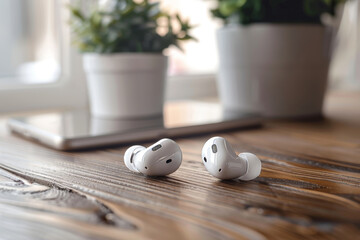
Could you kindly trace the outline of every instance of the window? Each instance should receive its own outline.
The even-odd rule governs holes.
[[[0,87],[22,84],[34,84],[55,82],[59,79],[61,70],[60,65],[60,49],[59,30],[57,27],[59,20],[59,15],[55,8],[55,1],[39,0],[2,0],[0,3],[0,28],[2,31],[2,36],[0,39],[0,70]]]
[[[161,0],[162,8],[172,13],[179,12],[184,19],[189,19],[191,24],[196,26],[191,33],[198,41],[190,41],[182,44],[184,53],[173,47],[169,48],[166,53],[171,56],[169,66],[169,87],[167,90],[168,99],[189,98],[217,96],[216,75],[218,67],[218,62],[216,40],[216,30],[221,24],[213,19],[209,10],[214,2],[202,0]]]
[[[0,112],[17,111],[50,108],[57,108],[84,107],[87,103],[87,92],[85,77],[82,68],[81,56],[75,49],[70,46],[70,32],[66,23],[69,15],[65,5],[73,0],[1,0],[0,5],[0,28],[3,32],[0,44]],[[193,30],[193,34],[200,42],[188,42],[183,45],[184,53],[172,47],[165,53],[171,56],[170,61],[167,99],[173,99],[212,95],[216,94],[215,75],[217,68],[217,60],[215,30],[217,26],[212,19],[208,10],[211,1],[195,0],[161,0],[163,8],[173,12],[178,12],[184,17],[190,19],[192,24],[198,26]],[[98,1],[80,0],[84,5]]]
[[[215,74],[217,71],[217,67],[218,63],[216,41],[215,33],[220,24],[213,19],[209,11],[212,1],[196,0],[161,0],[163,8],[171,12],[178,12],[186,19],[190,19],[190,23],[196,27],[192,31],[192,35],[198,39],[198,42],[192,41],[184,43],[183,46],[184,52],[181,52],[174,48],[169,49],[168,54],[171,55],[170,71],[170,75],[202,74]]]
[[[65,8],[66,1],[56,0],[1,0],[0,5],[0,28],[2,32],[0,42],[0,112],[8,112],[49,108],[59,108],[82,107],[86,105],[86,87],[81,67],[81,58],[70,46],[69,30],[66,26],[66,21],[68,14]]]

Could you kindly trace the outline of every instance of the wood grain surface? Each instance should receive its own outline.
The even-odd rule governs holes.
[[[262,159],[263,169],[260,177],[251,182],[233,181],[219,181],[208,174],[201,162],[201,149],[205,141],[214,134],[176,140],[183,150],[183,163],[178,171],[167,177],[149,178],[130,172],[123,163],[123,154],[128,146],[123,146],[76,152],[61,152],[52,150],[9,134],[1,121],[0,136],[0,239],[307,239],[360,239],[360,93],[336,93],[327,98],[324,120],[312,122],[272,121],[265,124],[262,128],[216,134],[227,138],[237,152],[251,151]]]

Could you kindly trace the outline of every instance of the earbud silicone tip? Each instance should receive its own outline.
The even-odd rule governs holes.
[[[139,172],[138,169],[135,168],[135,166],[132,161],[133,156],[135,152],[135,150],[139,148],[144,149],[144,147],[139,145],[135,145],[127,149],[124,156],[124,162],[127,168],[135,172]]]
[[[245,174],[238,179],[246,181],[252,180],[259,176],[262,168],[260,159],[255,155],[251,153],[243,153],[239,154],[239,157],[245,160],[247,164],[247,170]]]

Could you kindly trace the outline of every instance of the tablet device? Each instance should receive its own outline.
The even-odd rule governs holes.
[[[186,101],[165,103],[164,115],[138,119],[104,119],[91,116],[89,112],[84,110],[56,111],[11,118],[6,122],[12,132],[52,148],[60,150],[73,150],[120,144],[127,144],[155,140],[166,137],[171,138],[221,131],[230,129],[260,126],[262,119],[257,115],[252,113],[242,112],[224,111],[218,102]]]

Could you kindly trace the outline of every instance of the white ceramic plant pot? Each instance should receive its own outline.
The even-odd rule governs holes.
[[[161,54],[141,53],[92,54],[94,53],[83,54],[83,62],[88,84],[90,107],[92,115],[103,118],[133,118],[148,117],[162,114],[164,100],[165,82],[167,71],[167,57]]]
[[[321,113],[326,86],[329,61],[328,40],[328,35],[325,28],[319,25],[283,24],[253,24],[248,26],[230,26],[220,29],[217,34],[220,63],[218,82],[219,95],[225,109],[240,111],[255,111],[269,117],[308,117],[322,114]]]

